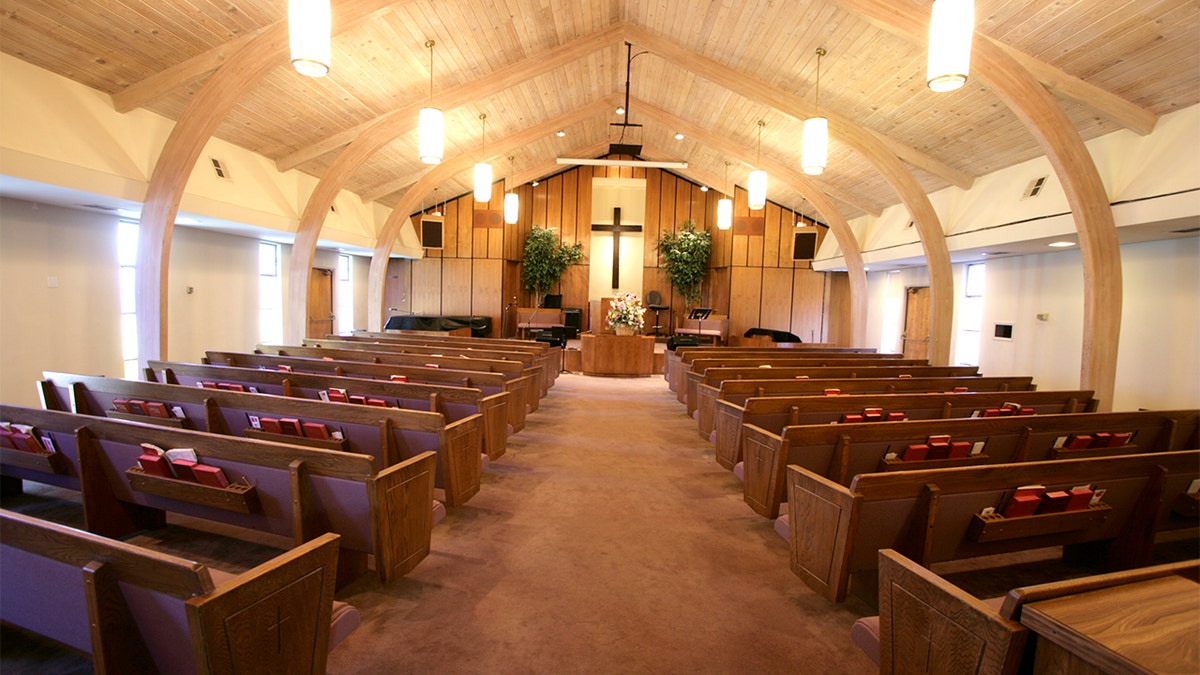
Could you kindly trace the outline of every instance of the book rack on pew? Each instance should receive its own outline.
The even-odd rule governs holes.
[[[125,474],[131,489],[161,497],[248,514],[259,512],[259,501],[256,489],[251,485],[232,483],[225,487],[217,487],[189,481],[146,474],[139,465],[126,469]]]
[[[1082,510],[1053,513],[1036,514],[1027,516],[1007,517],[994,513],[986,515],[974,514],[968,526],[967,537],[973,542],[982,543],[1042,535],[1062,533],[1088,529],[1105,521],[1111,513],[1111,507],[1099,502]]]
[[[321,449],[348,452],[353,452],[347,439],[324,439],[275,433],[249,427],[243,430],[243,435],[253,439],[287,443]]]
[[[8,448],[0,448],[0,464],[10,465],[44,473],[63,474],[67,472],[69,462],[59,453],[38,453]]]
[[[150,424],[181,429],[191,429],[195,427],[190,425],[186,419],[171,417],[156,417],[132,413],[126,413],[108,408],[104,413],[106,417],[119,420]]]

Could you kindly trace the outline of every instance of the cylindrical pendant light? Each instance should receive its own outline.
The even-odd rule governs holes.
[[[755,169],[750,172],[747,185],[748,199],[748,207],[752,210],[759,210],[764,208],[766,202],[767,174],[765,170]],[[761,164],[761,135],[765,122],[761,119],[758,123],[758,147],[756,165]]]
[[[288,0],[288,21],[291,62],[298,73],[311,77],[321,77],[327,74],[330,68],[331,13],[329,0]]]
[[[433,93],[433,48],[436,43],[432,40],[427,40],[425,45],[430,51],[430,106],[421,109],[419,113],[418,138],[419,148],[419,154],[421,161],[427,164],[438,164],[442,161],[444,150],[444,120],[442,111],[432,107]]]
[[[732,216],[733,202],[728,195],[719,200],[717,206],[717,226],[719,230],[728,230],[732,228]],[[728,169],[731,162],[725,161],[725,181],[728,186]],[[732,190],[728,194],[732,195]]]
[[[974,27],[974,11],[973,0],[934,0],[930,23],[927,68],[927,86],[935,92],[946,92],[958,89],[966,82],[969,74],[970,57]]]
[[[491,198],[492,186],[492,169],[489,163],[479,162],[474,165],[473,184],[474,197],[476,202],[489,202]],[[481,155],[484,155],[486,138],[486,114],[480,114],[481,126]]]
[[[510,187],[504,198],[504,222],[507,224],[516,224],[519,217],[519,196],[514,192],[512,192]],[[515,169],[514,156],[509,156],[510,164],[510,175],[506,182],[506,186],[510,182],[515,174]]]
[[[827,161],[828,139],[828,125],[827,118],[819,116],[820,66],[822,57],[827,53],[824,48],[820,47],[816,50],[817,58],[816,79],[814,101],[815,115],[805,120],[803,126],[801,157],[801,166],[804,173],[810,175],[818,175],[824,172]]]

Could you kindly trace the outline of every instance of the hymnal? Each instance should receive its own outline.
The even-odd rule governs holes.
[[[957,441],[955,442],[951,442],[948,457],[951,458],[961,458],[969,456],[973,446],[972,443],[964,441]]]
[[[836,388],[828,388],[824,390],[824,395],[829,396],[835,396],[840,394],[840,389]]]
[[[905,449],[901,457],[902,461],[916,461],[926,459],[930,449],[928,444],[909,444]]]
[[[1111,447],[1111,442],[1112,434],[1107,432],[1098,432],[1093,434],[1093,440],[1090,447],[1097,448],[1102,448]]]
[[[201,464],[197,464],[191,468],[197,481],[202,484],[214,487],[228,487],[229,483],[221,468],[209,465]]]
[[[870,422],[881,421],[883,418],[882,408],[866,408],[864,411],[862,416],[864,420]]]
[[[282,418],[277,420],[282,432],[287,435],[299,436],[303,435],[301,424],[299,419],[294,418]]]
[[[199,482],[193,472],[193,467],[197,465],[197,462],[187,459],[175,459],[171,461],[171,467],[174,472],[177,479],[193,482]]]
[[[1041,502],[1041,496],[1045,489],[1043,485],[1028,485],[1017,488],[1004,509],[1003,517],[1018,517],[1034,515]]]
[[[934,435],[927,439],[928,450],[927,459],[943,459],[949,457],[950,447],[950,435]]]
[[[1085,449],[1091,447],[1092,440],[1092,436],[1087,434],[1073,434],[1068,437],[1063,446],[1068,449]]]
[[[265,432],[279,434],[283,433],[280,423],[280,420],[276,418],[262,417],[260,419],[261,429]]]
[[[112,402],[113,408],[119,412],[126,413],[130,413],[131,411],[128,400],[121,398],[114,398]]]
[[[901,411],[895,411],[887,413],[886,420],[889,421],[903,421],[907,419],[906,413]]]
[[[159,418],[170,418],[171,416],[170,412],[164,403],[151,401],[144,404],[146,410],[149,416]]]
[[[1090,504],[1093,493],[1092,489],[1087,485],[1072,487],[1068,492],[1069,498],[1065,510],[1069,511],[1082,510],[1087,508]]]
[[[950,393],[965,393],[969,391],[968,387],[964,386],[958,386],[954,387]]]
[[[1130,443],[1134,434],[1130,432],[1119,432],[1117,433],[1112,433],[1110,439],[1110,447],[1118,447],[1126,445]]]
[[[987,418],[994,417],[998,417],[1002,415],[1000,409],[987,409],[983,411],[983,417]]]
[[[303,422],[303,433],[305,437],[324,440],[329,438],[328,428],[323,423],[315,422]]]
[[[339,388],[330,388],[328,391],[328,400],[332,402],[348,402],[349,398],[346,390]]]
[[[858,423],[864,421],[863,415],[855,413],[846,413],[842,415],[841,423]]]
[[[1056,513],[1065,511],[1070,500],[1070,496],[1066,491],[1060,490],[1047,492],[1042,495],[1036,513],[1040,514],[1045,513]]]
[[[372,398],[367,398],[365,403],[369,406],[382,407],[388,407],[386,402],[382,399]]]
[[[143,454],[138,458],[138,462],[145,474],[168,478],[175,478],[168,459],[167,459],[163,450],[157,446],[144,442],[141,446],[143,450]]]
[[[365,395],[349,395],[349,402],[354,404],[361,405],[366,405],[367,401]]]
[[[277,368],[280,371],[287,372],[291,372],[293,371],[292,366],[288,365],[278,365]]]
[[[391,375],[389,379],[393,382],[407,382],[408,380],[407,375]]]
[[[198,383],[201,388],[206,388],[215,389],[219,388],[215,382],[207,381],[202,381]]]
[[[129,400],[128,403],[129,411],[134,414],[148,415],[145,401],[139,400]]]

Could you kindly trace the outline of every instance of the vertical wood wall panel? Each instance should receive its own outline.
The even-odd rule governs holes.
[[[581,237],[590,236],[590,222],[581,222],[578,217],[577,201],[578,193],[578,182],[579,172],[569,171],[561,175],[562,183],[561,207],[560,207],[563,237],[563,242],[567,244],[579,243]]]
[[[763,276],[759,308],[760,314],[754,326],[779,330],[788,330],[793,310],[792,302],[793,296],[793,271],[789,269],[782,269],[773,267],[763,268]]]
[[[451,315],[469,315],[472,311],[472,282],[473,262],[470,258],[443,258],[442,263],[442,278],[441,313]]]
[[[412,311],[416,314],[441,314],[442,276],[442,258],[426,258],[413,261],[413,288],[411,296]]]
[[[823,310],[827,281],[825,274],[805,269],[797,269],[793,281],[793,310],[790,331],[806,342],[823,340],[826,320]],[[848,310],[840,313],[848,316]]]
[[[759,296],[763,278],[763,269],[756,267],[735,267],[731,268],[731,278],[729,298],[729,335],[741,335],[750,328],[755,327],[759,319]]]
[[[477,259],[472,260],[471,307],[471,314],[492,317],[492,331],[489,337],[498,337],[502,329],[503,287],[503,261],[495,259]]]
[[[582,232],[578,240],[583,246],[582,250],[585,261],[589,261],[591,253],[591,225],[592,179],[594,175],[593,166],[583,166],[574,171],[577,175],[577,186],[578,194],[576,205],[577,221]]]
[[[761,266],[768,268],[779,267],[779,251],[783,234],[783,212],[779,206],[769,202],[765,209],[765,223],[761,259]]]

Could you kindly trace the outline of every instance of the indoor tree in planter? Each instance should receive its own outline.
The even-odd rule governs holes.
[[[688,219],[676,233],[663,233],[657,245],[657,249],[664,262],[663,266],[673,287],[684,299],[686,307],[690,309],[700,299],[702,282],[706,273],[711,249],[711,234],[705,230],[696,230],[694,221]]]
[[[524,259],[522,265],[522,282],[525,289],[534,294],[535,307],[541,307],[545,296],[561,278],[568,266],[579,262],[583,256],[581,243],[568,245],[562,244],[552,228],[541,228],[534,226],[528,234],[524,248]]]

